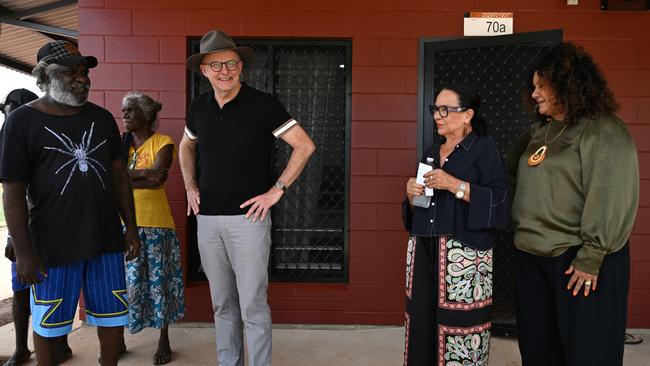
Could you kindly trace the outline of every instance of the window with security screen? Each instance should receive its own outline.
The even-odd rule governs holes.
[[[346,282],[348,275],[348,208],[351,45],[350,41],[300,40],[274,40],[236,39],[237,45],[253,47],[257,56],[252,63],[244,66],[242,81],[253,87],[276,96],[312,139],[317,147],[301,175],[272,210],[272,249],[269,266],[270,279],[274,281],[309,282]],[[195,280],[204,279],[196,244],[196,232],[191,222],[187,227],[191,250],[190,259],[190,279]],[[278,177],[289,160],[291,149],[285,142],[277,140],[271,162]],[[211,89],[208,80],[197,73],[193,73],[190,80],[190,99]],[[198,53],[199,39],[192,39],[190,53]]]

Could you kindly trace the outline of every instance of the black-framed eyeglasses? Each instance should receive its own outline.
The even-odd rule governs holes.
[[[461,112],[467,110],[467,108],[459,106],[455,107],[443,105],[442,106],[430,105],[429,105],[429,110],[432,116],[433,115],[434,115],[436,111],[439,113],[442,118],[446,118],[448,116],[449,112]]]
[[[228,60],[223,62],[217,61],[212,61],[206,65],[210,66],[211,70],[215,72],[220,72],[225,64],[227,70],[232,71],[236,70],[237,67],[240,61],[241,60]]]

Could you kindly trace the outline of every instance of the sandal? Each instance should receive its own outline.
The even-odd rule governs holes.
[[[153,357],[153,365],[161,365],[166,364],[170,362],[172,357],[171,351],[167,350],[163,351],[157,351]]]
[[[634,335],[632,334],[626,333],[625,338],[625,344],[638,344],[642,343],[643,339],[639,336]]]

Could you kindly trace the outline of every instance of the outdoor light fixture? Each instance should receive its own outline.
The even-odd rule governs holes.
[[[630,11],[645,11],[650,9],[650,0],[601,0],[601,10],[607,10]]]

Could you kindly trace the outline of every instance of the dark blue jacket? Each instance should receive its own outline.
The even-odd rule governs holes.
[[[457,199],[451,191],[436,189],[429,208],[411,207],[406,199],[403,204],[403,220],[405,227],[413,235],[429,237],[444,235],[453,237],[467,245],[479,250],[491,249],[494,245],[497,230],[505,230],[509,224],[510,206],[508,202],[508,186],[505,168],[494,143],[489,136],[480,136],[472,131],[456,147],[448,157],[442,169],[447,173],[470,184],[470,203]],[[427,150],[421,160],[424,164],[428,156],[434,159],[433,168],[440,168],[439,155],[439,146]]]

